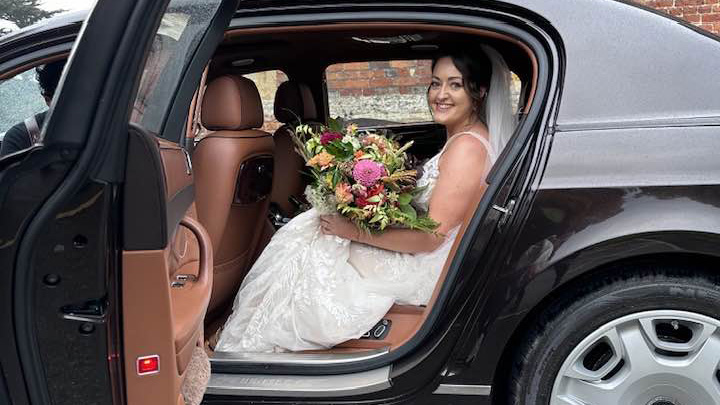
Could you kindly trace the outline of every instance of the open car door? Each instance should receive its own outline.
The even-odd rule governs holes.
[[[100,0],[89,15],[74,46],[46,120],[39,144],[0,159],[0,261],[2,282],[0,329],[3,345],[0,351],[0,398],[16,404],[33,403],[73,404],[86,403],[182,404],[180,391],[189,359],[199,338],[212,283],[212,252],[206,233],[193,217],[194,196],[191,164],[180,144],[188,106],[208,58],[221,39],[236,6],[236,1],[217,0],[123,1]]]

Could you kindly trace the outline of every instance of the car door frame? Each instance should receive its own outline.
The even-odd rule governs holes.
[[[33,196],[36,206],[24,211],[12,230],[16,236],[0,258],[3,266],[13,268],[16,278],[11,278],[12,294],[7,295],[9,317],[3,320],[13,338],[10,347],[3,347],[2,368],[6,379],[3,384],[12,403],[77,403],[88,392],[100,393],[105,402],[123,403],[123,390],[119,314],[119,258],[120,200],[117,187],[123,180],[130,108],[150,44],[168,2],[147,0],[120,2],[100,0],[85,20],[72,50],[42,131],[43,143],[0,160],[0,214],[20,204],[10,192],[24,174],[29,176],[41,170],[37,165],[54,166],[53,176],[35,177],[38,195]],[[74,294],[66,307],[37,307],[35,300],[47,293],[47,288],[71,283],[54,283],[62,278],[39,267],[38,263],[48,266],[48,250],[54,242],[56,251],[74,251],[73,264],[55,256],[52,267],[74,269],[76,278],[86,277],[106,290],[104,297],[83,297],[81,293]],[[64,321],[78,326],[76,332],[92,343],[90,352],[55,351],[51,354],[41,353],[36,323],[40,316],[59,317]],[[74,215],[90,206],[100,207],[93,218],[85,218],[72,224],[77,237],[67,245],[67,236],[57,230],[58,211],[78,202],[72,200],[88,187],[96,187],[98,198],[86,200],[88,206],[76,205],[77,211],[62,211]],[[74,384],[71,394],[53,398],[50,387],[64,387],[72,373],[93,376],[100,374],[106,378],[71,379]],[[217,16],[224,12],[229,19],[236,6],[235,0],[223,0],[210,25],[219,23]],[[66,376],[47,373],[48,362],[71,365]],[[99,238],[89,243],[82,229]],[[43,330],[43,342],[57,331]],[[206,34],[197,49],[207,47]],[[59,342],[65,337],[57,330]]]
[[[14,262],[15,271],[13,309],[17,365],[14,370],[21,371],[23,386],[16,384],[8,386],[14,403],[62,403],[61,398],[53,398],[49,386],[57,383],[47,372],[48,362],[74,364],[80,372],[99,373],[106,378],[75,381],[80,394],[84,388],[95,390],[98,398],[115,399],[122,392],[113,376],[117,377],[120,366],[112,352],[117,349],[118,323],[111,321],[101,312],[95,322],[81,322],[78,331],[83,329],[94,350],[104,347],[104,356],[77,364],[78,353],[58,351],[47,359],[41,353],[36,321],[44,309],[35,307],[35,298],[42,295],[57,274],[42,277],[44,284],[34,282],[42,269],[37,268],[38,254],[45,250],[48,239],[39,242],[42,236],[56,236],[52,224],[57,217],[57,209],[66,205],[85,184],[99,182],[109,185],[121,180],[123,133],[126,129],[128,112],[115,107],[129,104],[137,81],[115,81],[121,71],[132,73],[133,61],[136,71],[148,45],[142,46],[148,28],[160,22],[147,17],[157,14],[164,4],[141,0],[134,2],[98,2],[85,21],[74,44],[44,126],[42,144],[13,156],[17,172],[33,172],[32,165],[46,158],[64,166],[64,171],[51,182],[36,182],[39,191],[50,191],[39,199],[37,209],[28,216],[27,223],[17,232],[21,237]],[[63,263],[57,257],[54,266],[74,268],[86,256],[94,262],[100,255],[107,260],[108,267],[100,269],[85,268],[85,275],[75,268],[77,278],[90,277],[93,282],[104,281],[108,287],[107,302],[115,301],[117,296],[112,294],[115,254],[104,242],[95,249],[85,249],[75,263]],[[106,207],[98,212],[112,216],[112,206],[117,200],[109,198],[113,191],[101,186],[105,192],[101,201]],[[96,331],[96,324],[105,324],[104,333],[86,333]],[[98,298],[76,296],[77,302]],[[60,312],[60,308],[46,308],[47,311]],[[97,228],[86,232],[95,236]],[[82,229],[90,224],[76,224]],[[114,156],[108,160],[102,156]],[[43,332],[52,335],[53,330]],[[106,168],[101,175],[100,168]]]
[[[506,33],[510,32],[531,46],[540,60],[537,88],[534,99],[508,146],[503,152],[488,177],[489,186],[486,192],[493,195],[493,199],[483,198],[468,227],[468,233],[483,228],[494,229],[504,214],[492,207],[504,208],[510,199],[520,200],[531,195],[517,190],[519,184],[527,184],[527,179],[538,174],[539,156],[546,142],[544,128],[558,99],[557,84],[559,79],[556,38],[550,38],[545,27],[537,23],[541,18],[524,10],[511,14],[507,11],[499,11],[492,6],[458,7],[452,5],[405,3],[394,7],[407,9],[400,13],[395,10],[389,10],[378,3],[336,6],[324,3],[309,8],[282,1],[245,1],[231,24],[229,29],[258,28],[281,25],[330,24],[337,22],[364,22],[369,21],[420,22],[478,27],[479,21],[486,21],[480,26]],[[481,301],[481,297],[473,297],[468,293],[487,281],[488,272],[475,272],[468,278],[469,274],[482,265],[492,265],[490,255],[484,256],[485,248],[494,235],[493,231],[478,237],[477,233],[468,235],[461,242],[437,301],[426,321],[417,333],[407,343],[387,354],[370,359],[335,361],[331,364],[309,364],[299,361],[261,365],[254,361],[240,362],[224,361],[213,362],[213,371],[221,373],[254,373],[261,369],[263,374],[301,375],[305,374],[322,375],[344,374],[371,370],[394,362],[393,376],[398,376],[397,370],[407,371],[421,363],[443,338],[451,342],[456,338],[448,335],[441,329],[457,320],[461,309],[474,306],[475,302],[468,304],[468,300]],[[525,28],[510,24],[501,24],[499,18],[510,16],[525,23]],[[458,279],[462,280],[462,289],[454,292],[454,282]],[[503,234],[504,239],[515,230],[508,227]],[[532,160],[532,168],[522,164],[526,158]],[[538,140],[530,145],[531,138]]]

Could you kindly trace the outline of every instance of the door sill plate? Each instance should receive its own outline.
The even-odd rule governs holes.
[[[289,397],[301,396],[306,397],[328,397],[358,395],[379,391],[390,387],[390,366],[357,373],[334,375],[315,376],[295,375],[265,375],[243,374],[228,374],[212,373],[206,392],[209,395]]]
[[[350,363],[361,362],[376,358],[390,352],[388,347],[350,353],[253,353],[227,352],[214,352],[210,360],[213,366],[229,364],[236,365],[251,365],[256,364],[264,366],[271,365],[314,366],[345,364]]]

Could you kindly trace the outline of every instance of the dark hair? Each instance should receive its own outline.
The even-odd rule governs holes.
[[[449,57],[452,61],[454,65],[462,75],[463,79],[463,85],[472,100],[473,110],[478,118],[485,123],[485,101],[489,87],[492,74],[492,69],[490,60],[483,51],[479,50],[471,55],[465,51],[451,51],[439,56],[432,60],[431,70],[433,71],[439,59],[445,57]],[[484,87],[486,91],[481,93],[480,87]]]
[[[66,62],[65,60],[59,60],[61,61],[51,62],[36,68],[36,78],[41,89],[41,94],[45,97],[52,98],[57,87],[62,72]]]

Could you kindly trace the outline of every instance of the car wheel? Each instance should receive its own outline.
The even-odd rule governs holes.
[[[515,357],[509,389],[510,403],[520,405],[615,405],[697,405],[720,404],[720,290],[716,280],[681,271],[676,273],[664,272],[647,272],[638,275],[600,279],[584,284],[581,291],[561,298],[540,316],[537,325],[529,334]]]

